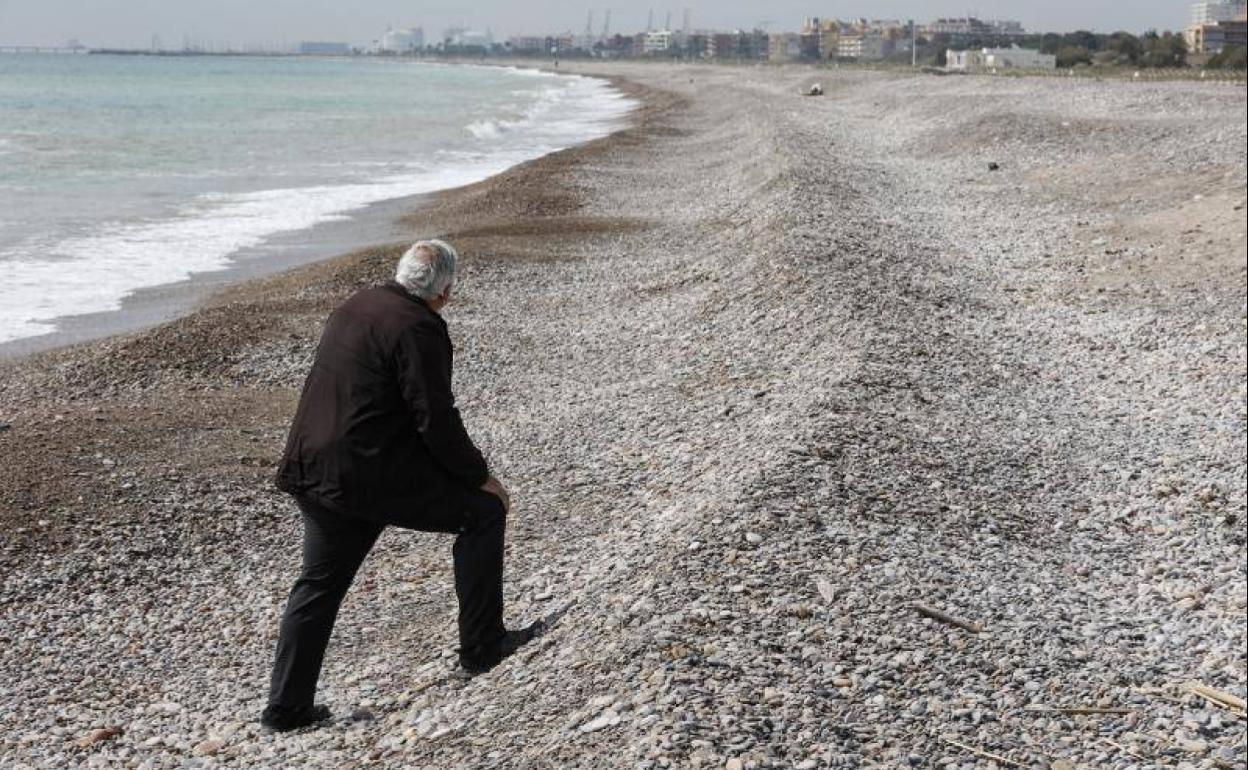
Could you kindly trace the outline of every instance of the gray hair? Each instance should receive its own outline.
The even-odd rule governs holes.
[[[412,294],[426,300],[435,299],[451,289],[455,283],[458,254],[452,246],[444,241],[435,239],[417,241],[401,256],[396,270],[395,279],[406,290]]]

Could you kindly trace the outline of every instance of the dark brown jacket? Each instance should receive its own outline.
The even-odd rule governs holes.
[[[488,477],[487,464],[465,430],[452,394],[453,348],[444,320],[425,303],[394,283],[357,292],[330,315],[306,381],[277,475],[278,488],[341,513],[382,520],[388,507],[435,496],[449,485],[479,487]]]

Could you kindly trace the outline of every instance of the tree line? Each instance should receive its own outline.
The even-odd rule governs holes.
[[[1144,68],[1171,68],[1187,66],[1189,55],[1186,41],[1181,33],[1149,31],[1139,36],[1123,31],[1107,34],[1081,30],[1064,34],[1050,33],[1008,37],[985,36],[955,40],[947,35],[936,35],[927,41],[920,39],[920,50],[932,64],[943,67],[946,49],[969,49],[991,47],[1007,47],[1013,44],[1055,55],[1059,69],[1086,66],[1126,66]],[[1204,66],[1210,68],[1245,69],[1245,47],[1228,45],[1223,51],[1211,57]]]

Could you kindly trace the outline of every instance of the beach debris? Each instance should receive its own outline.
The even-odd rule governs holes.
[[[1102,737],[1101,742],[1111,747],[1136,759],[1147,761],[1150,759],[1131,748],[1106,737]],[[1071,770],[1073,770],[1074,765],[1070,765]]]
[[[829,581],[823,578],[816,579],[816,587],[818,592],[825,602],[832,604],[836,597],[836,589]]]
[[[988,171],[996,171],[1000,169],[1000,164],[994,161],[988,163]]]
[[[1002,764],[1013,767],[1022,767],[1023,765],[1005,757],[961,742],[946,735],[941,738],[948,744],[982,758],[989,759]]]
[[[359,706],[349,714],[347,721],[354,722],[358,722],[371,721],[376,719],[376,715],[371,709],[366,706]]]
[[[821,83],[815,83],[808,87],[805,93],[806,96],[821,96],[825,93]]]
[[[6,432],[12,428],[12,423],[0,420],[0,433]]]
[[[215,754],[223,748],[226,744],[226,739],[215,737],[202,741],[193,747],[192,753],[197,756],[206,756]]]
[[[597,717],[581,725],[578,729],[582,732],[595,732],[604,728],[618,724],[621,720],[620,716],[615,710],[608,709]]]
[[[914,608],[919,614],[944,623],[975,633],[979,633],[984,630],[982,624],[962,619],[948,614],[944,612],[926,605],[920,604],[915,604]]]
[[[1134,709],[1119,707],[1092,707],[1084,706],[1066,707],[1035,705],[1026,707],[1026,711],[1036,713],[1048,713],[1070,715],[1127,715],[1135,713]]]
[[[80,748],[86,748],[98,743],[116,738],[124,734],[123,728],[116,726],[105,726],[107,727],[96,728],[91,730],[73,742]]]
[[[1246,707],[1245,700],[1228,693],[1207,686],[1201,683],[1193,681],[1184,685],[1184,689],[1191,693],[1197,695],[1214,704],[1234,713],[1242,719],[1245,715]]]

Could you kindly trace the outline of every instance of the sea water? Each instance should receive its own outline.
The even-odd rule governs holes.
[[[633,103],[600,80],[513,69],[366,59],[344,59],[0,54],[0,343],[55,331],[61,317],[115,310],[129,293],[229,267],[233,256],[281,235],[344,217],[374,202],[474,183],[524,161],[607,134],[621,123]]]

